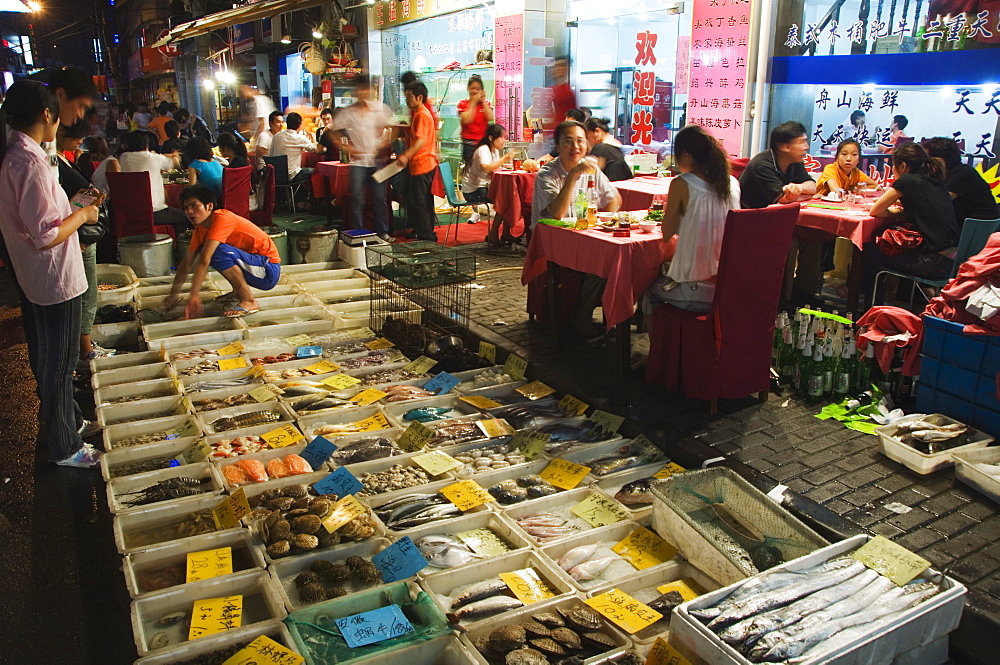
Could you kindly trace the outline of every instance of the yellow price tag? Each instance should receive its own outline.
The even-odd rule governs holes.
[[[346,524],[358,517],[367,513],[369,509],[362,504],[352,495],[348,495],[336,501],[330,514],[321,522],[328,532],[332,533]]]
[[[260,635],[244,648],[222,663],[222,665],[300,665],[304,662],[304,658],[265,635]]]
[[[427,441],[433,436],[434,430],[430,427],[419,422],[412,422],[398,439],[397,444],[404,452],[414,452],[422,450]]]
[[[356,432],[363,432],[376,431],[390,428],[391,425],[383,414],[378,413],[370,417],[353,423],[353,426],[357,428]]]
[[[692,580],[688,579],[684,579],[657,586],[657,591],[664,594],[674,591],[678,592],[685,602],[695,599],[703,593],[700,587]]]
[[[248,371],[243,375],[246,376],[262,377],[267,371],[264,366],[255,365],[250,367]]]
[[[598,527],[616,523],[629,518],[628,510],[610,498],[594,493],[572,508],[571,512],[582,518],[594,527]]]
[[[511,548],[494,532],[489,528],[480,528],[473,530],[459,533],[455,535],[472,549],[475,553],[490,557],[502,555],[511,551]]]
[[[670,462],[657,472],[653,477],[656,479],[665,479],[671,477],[672,475],[686,471],[683,467],[673,462]]]
[[[515,571],[500,573],[499,577],[522,603],[526,605],[555,596],[554,592],[540,577],[535,569],[527,568]]]
[[[633,634],[663,618],[662,614],[617,589],[612,589],[607,592],[583,601],[606,619],[610,621],[629,634]]]
[[[195,464],[203,461],[211,455],[212,451],[212,447],[203,438],[194,444],[182,454],[184,461],[189,464]]]
[[[519,451],[524,455],[526,459],[533,459],[539,454],[543,453],[550,439],[551,435],[547,433],[529,430],[523,430],[516,433],[510,442],[510,447]]]
[[[425,374],[439,362],[425,356],[421,356],[406,365],[403,369],[418,374]]]
[[[624,421],[624,417],[598,410],[596,410],[588,417],[593,421],[610,433],[617,433]]]
[[[341,373],[328,377],[320,382],[337,390],[341,390],[349,388],[361,383],[362,381],[355,377]]]
[[[171,440],[194,435],[198,433],[198,428],[192,420],[186,420],[179,425],[169,429],[164,432],[164,440]]]
[[[513,435],[516,431],[505,419],[488,419],[484,420],[476,421],[476,424],[488,438],[494,438]]]
[[[380,350],[394,347],[396,345],[389,340],[383,337],[378,338],[364,343],[364,346],[371,350]]]
[[[494,344],[483,341],[479,341],[478,355],[493,364],[496,364],[496,347]]]
[[[507,359],[504,365],[504,372],[510,376],[516,381],[520,380],[523,378],[528,365],[527,361],[514,354],[510,354]]]
[[[382,391],[375,388],[369,388],[357,394],[349,400],[355,403],[359,406],[367,406],[376,402],[388,396],[388,393]]]
[[[658,636],[644,664],[645,665],[691,665],[690,661],[683,657],[674,647],[670,645],[661,637]]]
[[[676,555],[677,549],[656,534],[644,527],[640,527],[610,549],[633,565],[639,571],[668,561]]]
[[[233,573],[231,546],[215,549],[188,553],[186,563],[186,583],[193,582]]]
[[[222,371],[245,368],[249,366],[246,359],[243,357],[237,357],[235,358],[223,358],[218,361],[220,371]]]
[[[309,335],[305,334],[301,334],[286,338],[283,340],[287,345],[296,347],[301,346],[307,346],[311,344],[311,339]]]
[[[495,401],[485,397],[479,396],[464,396],[459,399],[479,409],[489,409],[501,407],[503,405]]]
[[[565,395],[558,403],[559,406],[569,414],[575,416],[579,416],[584,414],[589,406],[590,405],[571,395]]]
[[[261,435],[261,437],[268,445],[272,449],[282,448],[288,446],[305,439],[304,435],[300,433],[294,425],[286,424]]]
[[[557,392],[554,389],[540,381],[534,381],[515,389],[515,391],[530,400],[537,400]]]
[[[464,480],[441,489],[440,492],[444,496],[463,512],[484,504],[495,501],[495,498],[482,488],[479,484],[472,480]]]
[[[243,595],[234,595],[218,598],[206,599],[195,601],[193,605],[188,639],[192,640],[216,634],[241,627],[241,622],[243,606]]]
[[[263,402],[272,400],[276,397],[284,392],[282,389],[272,384],[266,384],[255,389],[249,392],[248,395],[258,402]]]
[[[235,341],[217,350],[216,353],[220,356],[224,356],[237,354],[243,352],[244,348],[240,341]]]
[[[342,334],[342,339],[356,339],[364,337],[371,337],[376,334],[368,327],[361,327],[345,330]]]
[[[555,458],[547,467],[541,471],[540,476],[554,486],[566,490],[575,488],[586,475],[590,472],[591,468],[559,458]]]
[[[919,575],[930,566],[930,562],[920,557],[903,547],[881,536],[876,536],[849,556],[885,576],[899,586],[904,585]]]
[[[251,512],[245,493],[244,488],[239,488],[231,495],[222,500],[212,511],[214,521],[217,529],[227,529],[236,527],[239,523],[241,519]]]
[[[334,363],[327,360],[323,360],[303,368],[304,370],[316,375],[329,373],[339,371],[341,368]]]
[[[432,451],[424,454],[413,456],[412,461],[433,476],[439,475],[451,470],[462,466],[462,463],[442,451]]]

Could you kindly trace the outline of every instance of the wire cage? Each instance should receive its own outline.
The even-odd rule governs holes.
[[[455,283],[417,289],[408,289],[386,279],[378,279],[373,275],[370,283],[371,297],[371,310],[370,325],[373,330],[381,330],[389,318],[415,323],[424,323],[443,334],[451,334],[462,336],[468,325],[471,300],[471,290],[468,283],[461,284]]]
[[[435,243],[417,242],[370,246],[366,248],[366,258],[368,270],[395,283],[401,287],[409,289],[418,289],[470,282],[476,279],[476,257],[465,252],[441,246]]]

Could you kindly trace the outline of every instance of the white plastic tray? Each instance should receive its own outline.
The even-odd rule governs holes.
[[[921,474],[927,474],[951,466],[955,463],[954,454],[989,446],[995,439],[981,431],[970,437],[970,443],[943,452],[927,455],[901,442],[894,434],[899,424],[923,419],[933,416],[943,418],[947,424],[960,422],[939,414],[923,415],[919,413],[902,418],[894,424],[879,427],[875,430],[880,442],[879,448],[881,452],[890,458]]]
[[[159,353],[155,351],[143,351],[145,352],[128,353],[124,353],[96,358],[90,362],[92,372],[98,372],[129,367],[134,367],[142,365],[159,363],[164,360]]]
[[[186,423],[190,423],[186,436],[177,438],[185,438],[199,435],[201,431],[199,425],[191,415],[178,415],[169,417],[109,426],[103,429],[102,435],[104,440],[106,450],[129,448],[134,446],[124,446],[116,443],[133,437],[148,434],[161,433]],[[159,441],[171,439],[159,439],[148,443],[155,443]]]
[[[246,339],[251,340],[273,338],[283,339],[301,334],[315,335],[334,331],[335,323],[332,319],[305,322],[263,326],[246,330]]]
[[[257,426],[256,425],[238,426],[231,429],[225,428],[225,423],[216,426],[213,424],[224,418],[231,418],[245,414],[260,412],[268,412],[278,416],[278,420],[268,423],[261,423],[271,425],[272,430],[286,423],[292,422],[295,418],[285,405],[275,399],[271,401],[244,405],[204,412],[199,412],[196,417],[203,431],[209,434],[221,434]]]
[[[570,512],[572,508],[593,494],[603,497],[615,503],[613,499],[594,487],[583,487],[563,492],[529,502],[513,505],[503,510],[505,514],[516,526],[517,519],[536,513],[547,512],[557,515],[567,520],[566,526],[573,528],[575,532],[550,540],[542,541],[521,530],[530,541],[540,546],[547,546],[582,533],[591,533],[595,529],[590,524],[578,516]]]
[[[231,342],[244,339],[245,331],[242,327],[238,329],[233,329],[220,332],[210,332],[194,334],[187,334],[148,342],[149,349],[162,351],[168,353],[173,350],[182,350],[196,348],[218,349],[227,345]]]
[[[196,334],[229,332],[242,329],[239,318],[217,317],[208,317],[210,318],[195,319],[143,325],[144,337],[152,347],[157,341],[170,338],[186,337],[190,338]]]
[[[1000,472],[992,474],[980,468],[978,464],[988,464],[997,465],[1000,461],[1000,448],[993,447],[963,451],[954,455],[956,467],[956,477],[960,480],[996,502],[1000,503]]]
[[[173,374],[168,363],[159,363],[101,371],[92,375],[92,385],[95,390],[115,385],[130,383],[149,381],[156,379],[172,378]]]
[[[533,544],[503,515],[493,511],[483,511],[470,514],[451,520],[444,527],[438,523],[431,523],[408,530],[405,534],[415,543],[422,537],[437,534],[446,534],[452,536],[465,532],[483,528],[491,529],[511,550],[498,556],[505,556],[530,549]],[[419,573],[422,578],[444,572],[455,571],[465,566],[457,566],[450,568],[441,568],[429,566]],[[466,565],[475,566],[495,557],[489,557],[485,559],[477,559]]]
[[[369,559],[390,545],[390,541],[384,538],[372,538],[367,540],[348,544],[333,550],[328,549],[280,559],[270,566],[269,571],[282,599],[289,613],[316,603],[302,603],[295,582],[295,577],[308,569],[314,561],[323,560],[334,562],[342,561],[349,556],[357,555]],[[349,593],[374,588],[382,583],[372,584],[363,589],[348,581],[345,586]]]
[[[325,412],[311,416],[298,417],[301,432],[310,440],[316,436],[315,430],[322,425],[340,425],[352,423],[367,419],[377,414],[384,414],[381,408],[377,406],[369,406]],[[323,434],[327,439],[331,437],[340,438],[337,433]],[[384,430],[375,430],[367,434],[372,435]],[[393,428],[392,422],[387,420],[389,425],[386,429]],[[354,431],[347,434],[355,434]]]
[[[651,479],[665,465],[661,462],[653,464],[637,467],[600,479],[595,483],[597,487],[613,497],[628,483],[642,479]],[[633,518],[637,520],[652,515],[652,502],[642,506],[633,506],[622,503],[632,514]]]
[[[180,467],[186,464],[181,456],[197,439],[193,437],[186,437],[182,439],[106,451],[100,458],[103,479],[107,482],[112,479],[111,472],[113,468],[126,463],[143,461],[155,459],[177,459]],[[121,479],[130,476],[116,476]]]
[[[164,540],[140,545],[133,545],[126,537],[138,531],[172,523],[191,513],[215,508],[221,501],[220,496],[211,495],[181,502],[164,502],[140,511],[132,511],[115,515],[113,526],[116,544],[120,553],[130,553],[144,550],[183,538],[165,538]]]
[[[97,422],[103,427],[118,424],[188,414],[187,398],[177,395],[168,396],[119,404],[96,407]]]
[[[129,507],[126,502],[129,498],[127,493],[144,489],[162,481],[175,478],[190,478],[202,480],[201,493],[186,497],[179,497],[174,500],[178,505],[206,495],[220,495],[223,490],[222,478],[212,464],[203,462],[195,464],[186,465],[113,479],[107,483],[106,492],[110,511],[114,514],[130,511],[143,510],[154,503]]]
[[[363,660],[357,661],[356,665],[420,665],[471,665],[477,662],[472,655],[456,637],[450,636],[445,636],[382,654],[378,654]]]
[[[424,408],[448,408],[453,412],[440,419],[455,419],[478,415],[479,411],[474,407],[466,402],[462,401],[456,396],[439,396],[420,400],[416,405],[412,400],[403,402],[386,404],[383,409],[393,423],[405,429],[415,420],[404,420],[404,415],[413,410]],[[429,421],[423,424],[431,424],[435,421]]]
[[[144,400],[175,395],[179,394],[178,385],[173,378],[168,378],[139,382],[118,384],[94,390],[95,404],[99,406],[105,404],[126,404],[132,402],[114,402],[118,399],[136,397]]]
[[[216,635],[202,638],[191,642],[186,642],[175,648],[169,648],[139,659],[134,665],[171,665],[236,645],[248,644],[261,635],[265,635],[298,654],[298,649],[281,620],[273,620],[255,624]]]

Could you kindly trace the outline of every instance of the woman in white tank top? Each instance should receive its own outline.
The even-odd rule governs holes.
[[[676,249],[673,258],[662,265],[660,278],[649,287],[643,302],[643,312],[650,316],[657,304],[668,303],[685,310],[700,312],[709,312],[713,298],[726,217],[729,211],[740,206],[740,189],[738,181],[730,175],[728,158],[714,138],[699,126],[690,125],[679,131],[674,140],[674,160],[682,174],[671,182],[662,223],[664,243],[677,234]]]

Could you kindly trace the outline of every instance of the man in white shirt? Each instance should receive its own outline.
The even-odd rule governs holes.
[[[257,135],[254,149],[256,168],[262,168],[264,164],[262,157],[269,155],[273,137],[283,130],[284,126],[284,115],[279,111],[272,111],[268,117],[268,123],[269,129]]]
[[[124,151],[119,157],[121,172],[146,172],[150,174],[151,194],[154,222],[157,225],[169,224],[175,226],[179,234],[189,227],[188,220],[181,210],[168,207],[165,198],[165,194],[161,172],[180,166],[180,154],[175,152],[171,154],[160,154],[150,151],[152,136],[149,132],[137,130],[124,135]]]
[[[251,136],[257,136],[265,131],[265,122],[275,110],[275,106],[271,98],[259,93],[256,89],[248,85],[242,85],[240,91],[242,114],[242,121],[251,126],[250,132]]]
[[[286,156],[287,162],[289,184],[305,183],[307,191],[312,191],[309,185],[314,168],[301,166],[302,154],[304,150],[317,151],[317,145],[311,138],[301,131],[302,119],[300,114],[292,111],[285,119],[286,129],[277,133],[272,139],[269,152],[273,156]]]

